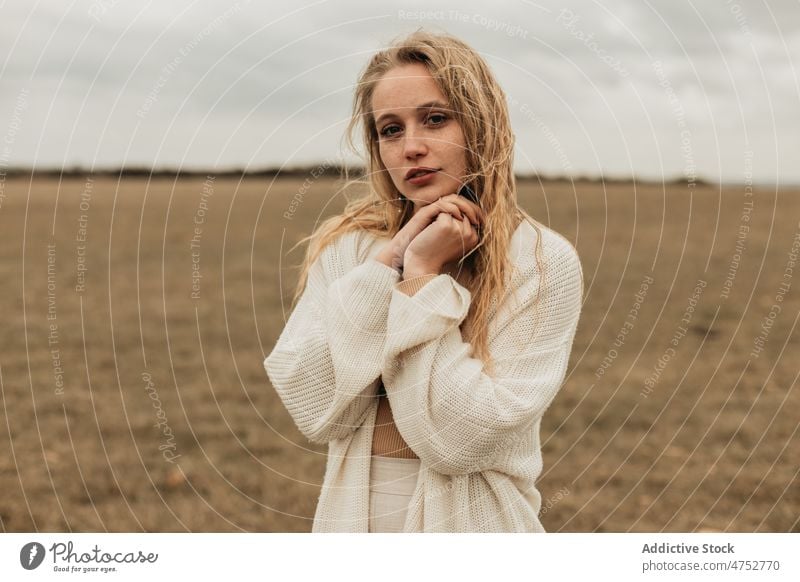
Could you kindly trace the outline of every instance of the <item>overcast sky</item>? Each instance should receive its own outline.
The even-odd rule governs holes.
[[[354,82],[370,54],[400,34],[421,27],[456,34],[478,50],[490,64],[507,94],[517,145],[515,170],[549,175],[636,176],[647,178],[690,176],[740,183],[751,175],[756,182],[800,183],[800,1],[651,0],[459,2],[251,1],[12,0],[0,3],[0,169],[17,166],[142,166],[204,168],[291,166],[342,158],[341,137],[349,114]]]

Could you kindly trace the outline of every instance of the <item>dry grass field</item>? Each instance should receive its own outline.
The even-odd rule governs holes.
[[[4,321],[0,357],[2,420],[0,435],[0,525],[3,531],[309,531],[325,464],[325,448],[305,442],[273,391],[261,363],[282,330],[302,251],[287,249],[345,202],[334,179],[273,178],[90,179],[78,178],[5,178],[0,193],[0,299]],[[800,268],[789,261],[800,242],[800,192],[759,186],[747,197],[744,186],[612,183],[521,182],[520,203],[528,212],[572,240],[581,255],[585,278],[585,302],[566,382],[545,417],[542,429],[545,470],[538,484],[545,506],[541,519],[547,531],[800,531],[799,339]]]

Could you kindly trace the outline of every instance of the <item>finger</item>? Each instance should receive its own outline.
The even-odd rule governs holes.
[[[462,212],[469,216],[471,222],[475,222],[478,216],[478,208],[471,202],[465,198],[456,194],[449,194],[441,199],[444,203],[444,201],[452,203],[458,206]]]
[[[457,226],[458,232],[461,239],[462,245],[465,249],[469,246],[470,231],[472,227],[470,222],[466,215]]]
[[[470,240],[477,231],[476,227],[469,221],[465,220],[462,224],[463,224],[465,235]]]
[[[470,248],[476,246],[479,240],[479,236],[477,228],[469,222],[465,222],[463,223],[465,230],[465,237],[467,240]]]
[[[438,208],[442,211],[451,214],[455,218],[461,220],[463,216],[462,209],[456,204],[450,201],[444,201],[440,199],[440,200],[435,203]]]
[[[428,205],[430,208],[431,216],[429,220],[434,221],[438,215],[443,213],[452,216],[458,220],[460,220],[464,215],[459,207],[451,202],[445,202],[439,200]]]
[[[477,207],[472,203],[464,198],[456,195],[452,198],[453,203],[457,204],[464,214],[469,217],[469,223],[477,224],[480,220],[480,219]]]
[[[451,194],[443,198],[443,200],[451,201],[456,204],[470,217],[470,221],[474,224],[481,224],[484,220],[483,210],[477,205],[465,198],[456,194]]]
[[[454,217],[450,214],[446,212],[441,212],[436,216],[436,221],[444,224],[445,223],[451,223]]]
[[[420,212],[424,216],[427,223],[433,222],[441,212],[457,215],[460,221],[462,215],[459,207],[452,203],[440,199],[432,203],[425,205]]]

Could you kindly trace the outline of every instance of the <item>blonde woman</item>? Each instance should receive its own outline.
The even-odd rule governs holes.
[[[367,156],[369,194],[322,224],[311,237],[291,316],[264,366],[274,387],[299,429],[312,442],[328,444],[327,465],[312,532],[540,532],[541,495],[534,484],[542,469],[539,434],[540,420],[563,382],[582,303],[583,279],[578,257],[570,242],[532,219],[518,206],[512,164],[514,143],[504,94],[484,61],[469,45],[449,35],[416,31],[374,55],[359,78],[348,136],[352,146],[355,127],[361,124]]]

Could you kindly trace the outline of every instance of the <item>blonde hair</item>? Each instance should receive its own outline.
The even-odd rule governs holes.
[[[397,191],[380,157],[377,132],[371,101],[377,83],[386,72],[400,65],[418,63],[424,64],[442,92],[448,99],[450,108],[460,124],[465,138],[467,167],[471,170],[461,181],[471,186],[486,217],[480,244],[459,263],[466,268],[472,300],[464,325],[465,340],[473,345],[473,356],[483,361],[489,374],[493,368],[488,348],[488,320],[493,298],[501,299],[505,294],[510,277],[509,247],[512,236],[521,220],[527,219],[537,231],[536,257],[541,269],[541,232],[537,222],[518,206],[513,166],[514,135],[511,129],[505,95],[482,57],[464,42],[448,34],[427,32],[421,29],[395,41],[374,55],[360,75],[354,96],[352,116],[346,131],[347,142],[355,153],[354,133],[360,121],[367,160],[366,176],[351,181],[345,168],[346,186],[356,183],[368,186],[367,195],[348,203],[343,212],[324,221],[314,233],[298,242],[310,241],[302,266],[294,301],[299,299],[307,281],[308,270],[326,245],[338,236],[353,230],[365,230],[379,237],[392,238],[413,214],[413,204]]]

